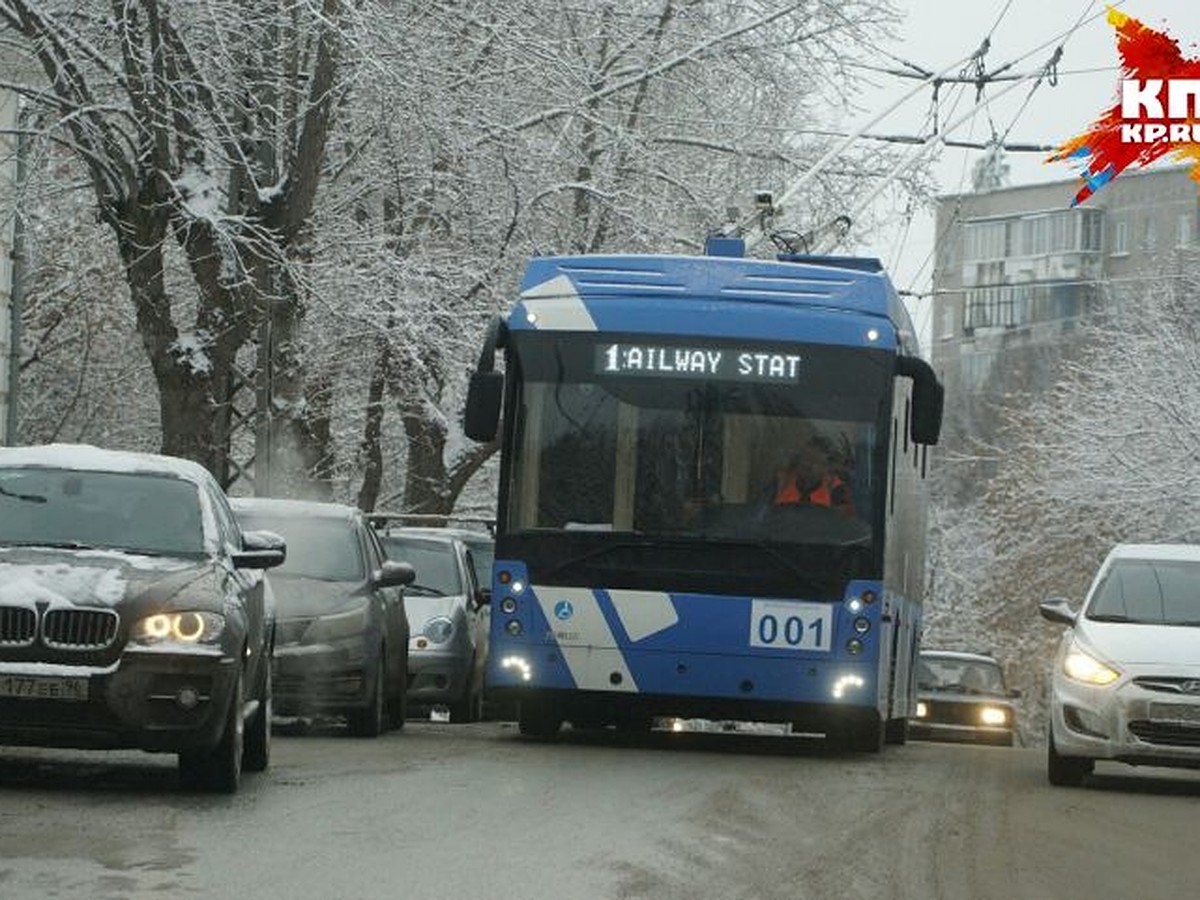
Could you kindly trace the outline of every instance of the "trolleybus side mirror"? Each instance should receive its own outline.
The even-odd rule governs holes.
[[[495,438],[498,426],[504,381],[503,373],[492,371],[484,372],[476,371],[471,374],[463,421],[464,431],[467,437],[478,442],[489,442]]]
[[[490,326],[486,335],[482,352],[475,371],[471,374],[463,420],[464,432],[468,438],[481,442],[489,442],[495,439],[501,409],[504,381],[503,374],[494,370],[495,355],[498,348],[504,346],[507,328],[498,316]]]
[[[901,356],[898,361],[897,375],[913,378],[913,407],[910,425],[910,437],[916,444],[934,445],[938,443],[943,416],[944,400],[944,388],[931,367],[923,360],[917,357]]]

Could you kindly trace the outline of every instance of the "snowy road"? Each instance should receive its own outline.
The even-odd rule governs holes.
[[[973,898],[1191,898],[1200,882],[1200,858],[1191,849],[1200,795],[1200,774],[1102,767],[1084,790],[1053,789],[1045,782],[1042,751],[910,743],[877,757],[832,755],[819,743],[797,738],[657,734],[632,744],[603,736],[571,736],[557,744],[524,743],[508,725],[457,726],[413,722],[404,732],[369,741],[329,733],[277,737],[270,772],[246,778],[241,794],[226,798],[178,792],[172,758],[132,754],[102,756],[0,747],[0,898],[211,898],[524,900],[738,898],[881,898],[969,900]]]

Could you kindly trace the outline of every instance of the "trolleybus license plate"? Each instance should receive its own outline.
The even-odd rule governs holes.
[[[832,644],[832,609],[830,605],[816,603],[754,600],[752,604],[749,639],[750,646],[770,649],[804,651],[830,651]]]

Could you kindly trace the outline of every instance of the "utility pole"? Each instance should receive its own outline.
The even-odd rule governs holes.
[[[17,443],[17,390],[18,380],[22,289],[24,280],[22,222],[17,212],[17,197],[24,183],[24,139],[18,135],[19,103],[16,93],[0,89],[0,132],[6,135],[0,138],[0,255],[0,447]]]

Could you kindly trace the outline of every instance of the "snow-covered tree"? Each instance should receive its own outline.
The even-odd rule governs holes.
[[[1026,721],[1044,723],[1042,701],[1052,651],[1062,630],[1039,619],[1036,605],[1051,596],[1065,596],[1078,608],[1103,557],[1116,542],[1200,542],[1200,430],[1194,412],[1200,408],[1200,330],[1194,314],[1200,291],[1200,260],[1181,258],[1172,275],[1153,275],[1106,287],[1105,314],[1084,324],[1074,348],[1063,358],[1057,383],[1040,393],[1011,396],[1002,411],[1007,444],[996,456],[996,475],[971,502],[939,510],[935,592],[929,632],[938,643],[985,645],[1009,663],[1009,674],[1026,691]]]
[[[717,0],[642,0],[565,6],[550,0],[419,3],[323,0],[216,0],[202,5],[173,0],[0,0],[0,20],[22,36],[47,80],[23,88],[38,113],[37,132],[76,153],[90,179],[100,219],[113,234],[139,334],[157,384],[164,450],[202,460],[228,481],[239,366],[253,360],[256,339],[270,337],[274,392],[272,441],[280,456],[339,496],[371,507],[382,498],[414,510],[447,512],[492,450],[465,442],[457,424],[463,386],[488,320],[508,304],[524,258],[542,252],[692,251],[758,188],[780,188],[825,152],[830,119],[856,103],[856,61],[896,18],[885,0],[734,3]],[[891,165],[875,147],[845,153],[785,213],[800,230],[827,220]]]

